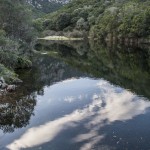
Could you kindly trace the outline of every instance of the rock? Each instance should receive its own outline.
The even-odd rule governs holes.
[[[16,88],[16,86],[14,85],[8,85],[6,89],[8,92],[11,92],[15,90]]]
[[[1,85],[2,90],[3,89],[4,89],[8,87],[8,84],[4,83]]]
[[[10,85],[6,84],[4,78],[2,77],[0,77],[0,93],[2,93],[4,91],[12,92],[13,91],[16,89],[16,85]],[[17,82],[22,82],[22,81],[18,79]]]
[[[3,77],[0,77],[0,82],[5,83],[5,81]]]
[[[0,96],[4,94],[6,91],[5,89],[1,90],[0,91]]]
[[[8,85],[6,84],[4,78],[2,77],[0,77],[0,88],[3,89],[7,88]]]

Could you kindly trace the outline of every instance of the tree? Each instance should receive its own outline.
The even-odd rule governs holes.
[[[67,13],[63,13],[59,15],[56,22],[56,27],[58,31],[61,30],[62,30],[68,26],[69,24],[70,26],[71,18],[70,14]]]
[[[31,35],[30,35],[32,28],[32,18],[29,16],[31,16],[30,12],[31,13],[30,9],[27,7],[26,3],[22,0],[1,0],[0,7],[0,29],[1,29],[5,30],[6,34],[10,37],[27,41],[28,42],[32,41],[31,40]]]
[[[84,18],[80,18],[77,22],[76,24],[76,28],[80,30],[88,30],[89,27],[88,22],[85,21]]]

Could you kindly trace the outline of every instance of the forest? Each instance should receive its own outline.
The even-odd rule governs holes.
[[[32,66],[32,62],[30,60],[30,56],[32,55],[37,37],[42,37],[46,36],[55,35],[73,37],[85,37],[90,38],[95,40],[104,39],[111,37],[116,37],[121,39],[126,38],[131,38],[135,39],[140,38],[146,38],[149,43],[150,35],[150,1],[148,0],[83,0],[73,0],[67,4],[68,1],[60,1],[58,2],[54,1],[26,0],[0,0],[0,67],[0,76],[4,78],[8,82],[13,82],[18,80],[18,77],[14,70],[21,68],[28,68]]]
[[[50,33],[51,30],[55,31],[63,31],[64,33],[68,32],[68,36],[70,32],[73,33],[69,36],[83,36],[84,32],[92,38],[99,39],[103,39],[110,35],[120,37],[138,38],[143,37],[149,37],[150,33],[150,1],[148,0],[92,0],[73,0],[67,5],[57,11],[53,13],[48,14],[40,19],[35,20],[34,24],[36,28],[44,33]],[[60,32],[61,36],[62,32]]]

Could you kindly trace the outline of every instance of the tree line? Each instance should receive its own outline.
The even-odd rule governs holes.
[[[3,76],[9,80],[11,79],[11,81],[15,80],[17,77],[13,70],[16,68],[22,68],[31,66],[31,62],[28,58],[28,54],[31,49],[32,49],[33,45],[34,33],[32,23],[31,10],[28,6],[24,0],[1,0],[0,3],[0,54],[0,76]]]
[[[116,35],[122,37],[127,37],[136,38],[145,37],[149,37],[150,33],[150,1],[148,0],[121,0],[123,1],[115,0],[72,0],[69,4],[65,6],[61,9],[56,12],[47,15],[41,18],[34,21],[34,25],[37,30],[42,31],[46,31],[50,30],[68,32],[75,32],[80,31],[80,32],[84,31],[88,32],[91,37],[94,38],[104,38],[108,36],[110,34]]]

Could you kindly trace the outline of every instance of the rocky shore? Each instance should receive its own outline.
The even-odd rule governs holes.
[[[5,94],[3,93],[11,92],[15,91],[15,90],[17,86],[14,84],[7,84],[2,76],[1,78],[0,76],[0,95]]]

